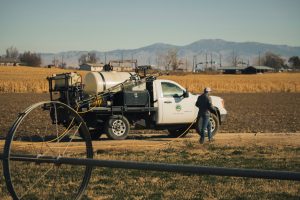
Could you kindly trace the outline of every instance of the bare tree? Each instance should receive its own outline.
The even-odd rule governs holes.
[[[300,69],[300,58],[297,56],[293,56],[289,58],[288,63],[290,63],[291,66],[295,69]]]
[[[53,57],[52,64],[57,67],[58,66],[60,61],[58,61],[60,60],[55,57]]]
[[[173,49],[169,49],[166,55],[165,56],[165,63],[168,71],[169,69],[170,71],[170,67],[173,71],[174,70],[178,69],[179,64],[178,55],[177,57],[178,51],[178,49],[174,48]]]
[[[90,63],[97,63],[98,59],[95,52],[89,52],[86,54],[82,54],[78,60],[79,64]]]
[[[282,67],[284,66],[284,59],[283,59],[278,55],[271,52],[268,52],[262,57],[260,62],[264,65],[278,70]]]
[[[80,65],[86,63],[87,63],[87,55],[86,54],[82,54],[78,60],[79,64]]]
[[[6,51],[6,58],[15,59],[17,59],[19,55],[19,53],[16,47],[10,46],[12,47],[7,48]]]
[[[96,57],[96,53],[94,52],[89,52],[88,55],[89,63],[97,63],[98,58]]]
[[[22,62],[28,65],[29,66],[40,66],[42,62],[40,55],[35,53],[30,53],[32,52],[28,51],[20,55],[20,58],[21,62]]]

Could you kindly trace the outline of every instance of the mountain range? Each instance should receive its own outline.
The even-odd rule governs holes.
[[[162,66],[164,58],[169,49],[178,49],[178,57],[182,62],[183,66],[188,69],[191,69],[194,62],[198,63],[202,62],[211,61],[215,62],[218,67],[221,61],[222,66],[227,66],[231,65],[232,59],[235,55],[239,61],[247,62],[251,65],[254,65],[259,56],[263,56],[264,53],[271,52],[279,55],[287,60],[291,56],[300,56],[300,47],[296,47],[285,45],[278,45],[253,42],[232,42],[219,39],[203,39],[187,45],[179,46],[162,43],[157,43],[137,49],[119,49],[105,52],[95,51],[90,51],[95,53],[99,61],[103,63],[108,62],[110,60],[137,59],[139,65],[147,65]],[[54,54],[52,53],[42,53],[41,55],[44,65],[51,64],[54,58],[66,63],[69,66],[74,67],[78,66],[78,60],[81,55],[89,53],[86,51],[68,51]]]

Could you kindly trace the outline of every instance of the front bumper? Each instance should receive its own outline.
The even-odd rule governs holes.
[[[227,116],[227,114],[221,114],[220,117],[220,122],[222,123],[226,120]]]

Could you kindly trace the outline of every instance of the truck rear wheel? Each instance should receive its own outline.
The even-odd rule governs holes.
[[[109,138],[115,140],[123,140],[127,138],[130,129],[130,125],[128,121],[125,116],[119,115],[114,115],[109,118],[106,125],[106,133],[108,137]]]
[[[219,129],[220,124],[219,123],[218,117],[214,114],[211,114],[210,120],[211,124],[211,128],[212,136],[215,136],[217,133]],[[199,134],[200,134],[201,128],[202,126],[202,122],[201,118],[199,118],[196,123],[196,129]]]
[[[168,129],[169,135],[171,137],[177,138],[178,137],[183,137],[189,132],[188,127],[189,126],[182,126],[182,127],[175,129]]]

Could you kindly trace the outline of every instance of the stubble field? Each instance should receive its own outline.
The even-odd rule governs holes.
[[[160,78],[174,80],[192,92],[197,93],[201,92],[203,88],[210,86],[216,93],[261,93],[296,92],[300,92],[300,73],[273,73],[269,74],[243,75],[225,75],[219,74],[211,75],[195,74],[161,76]],[[68,70],[52,68],[18,67],[10,67],[0,66],[0,93],[9,93],[13,92],[24,93],[32,92],[37,93],[44,93],[48,91],[48,82],[46,81],[46,77],[54,74],[70,72],[77,70]],[[84,77],[87,71],[77,71],[80,74]]]

